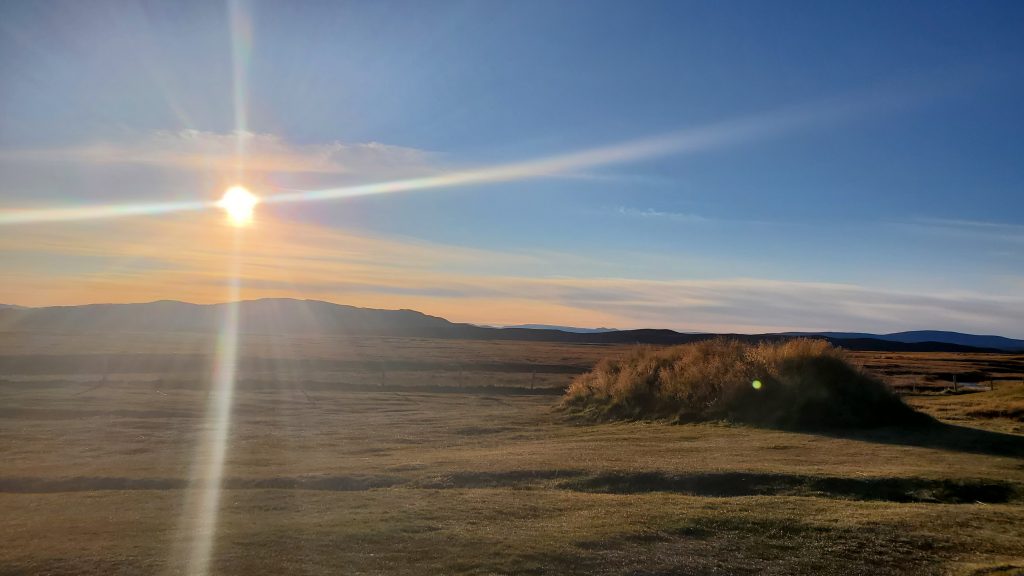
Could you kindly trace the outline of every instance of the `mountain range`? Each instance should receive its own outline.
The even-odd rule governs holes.
[[[994,335],[978,335],[947,331],[925,330],[917,330],[883,334],[860,333],[850,332],[788,332],[783,334],[795,336],[813,336],[840,339],[851,339],[866,338],[905,343],[938,342],[984,348],[990,348],[1011,351],[1019,351],[1024,350],[1024,340],[1010,338]]]
[[[527,329],[556,330],[565,332],[582,333],[591,333],[614,332],[621,331],[617,329],[601,327],[597,328],[587,328],[567,326],[540,324],[523,324],[519,325],[509,325],[501,327],[503,328],[523,328]]]
[[[683,333],[665,329],[616,330],[529,325],[500,328],[458,323],[412,310],[389,310],[362,308],[312,300],[280,299],[261,299],[238,302],[240,329],[247,333],[407,337],[485,340],[509,340],[615,344],[628,343],[673,344],[690,342],[716,336],[708,333]],[[30,308],[0,305],[0,331],[119,332],[188,332],[211,333],[220,329],[229,304],[204,305],[165,300],[138,304],[99,304]],[[804,336],[822,337],[848,349],[894,351],[1024,351],[1024,340],[937,331],[915,331],[883,335],[848,332],[800,332],[728,335],[745,341],[770,340]]]

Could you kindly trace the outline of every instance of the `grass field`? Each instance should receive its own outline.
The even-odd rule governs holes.
[[[671,425],[655,422],[581,423],[554,409],[563,387],[603,356],[627,353],[627,347],[526,343],[379,339],[250,337],[243,341],[213,567],[216,574],[1012,574],[1024,572],[1024,383],[1024,357],[1002,355],[856,353],[854,358],[887,377],[913,406],[938,417],[944,424],[921,430],[882,429],[853,433],[797,433],[718,423]],[[188,538],[182,529],[193,457],[206,421],[212,338],[180,335],[82,336],[0,334],[0,452],[4,461],[0,482],[0,574],[182,574]],[[948,394],[946,375],[994,373],[994,392],[985,383],[965,386],[971,393]]]

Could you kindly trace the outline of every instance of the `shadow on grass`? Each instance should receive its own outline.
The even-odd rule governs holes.
[[[526,490],[547,487],[580,492],[615,494],[631,494],[665,492],[711,497],[773,496],[801,496],[878,501],[956,504],[969,503],[1003,503],[1019,501],[1024,497],[1024,487],[1018,484],[988,480],[962,480],[901,477],[854,478],[775,473],[735,472],[716,472],[673,474],[657,471],[629,472],[610,472],[588,475],[585,471],[572,469],[481,471],[459,471],[428,479],[416,481],[398,477],[364,476],[318,476],[243,478],[224,478],[223,487],[228,490],[304,490],[346,492],[390,488],[435,489],[487,489],[504,488]],[[0,492],[17,493],[48,493],[96,491],[179,490],[189,488],[186,479],[102,477],[41,478],[0,478]]]
[[[958,504],[967,503],[1004,503],[1017,500],[1021,496],[1019,487],[1005,482],[891,477],[867,478],[826,477],[773,473],[722,472],[675,475],[658,472],[616,472],[565,481],[560,484],[560,488],[585,492],[617,494],[630,494],[654,492],[668,492],[711,497],[769,496],[807,496],[874,501]]]
[[[944,423],[933,420],[927,423],[916,426],[901,428],[892,427],[860,429],[834,429],[806,430],[803,432],[839,438],[886,444],[911,446],[934,449],[997,456],[1024,458],[1024,436],[1015,435]]]
[[[583,470],[567,469],[561,469],[539,470],[525,469],[508,471],[461,471],[448,474],[418,483],[417,487],[434,489],[497,488],[507,487],[516,488],[531,488],[545,481],[577,478],[585,474]]]

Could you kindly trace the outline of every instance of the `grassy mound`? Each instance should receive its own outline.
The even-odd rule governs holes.
[[[923,423],[929,419],[905,404],[881,381],[849,361],[843,351],[822,340],[800,339],[753,345],[720,338],[664,349],[641,347],[622,359],[604,359],[590,372],[578,376],[567,390],[562,402],[563,409],[595,420],[618,419],[665,419],[684,422],[722,419],[758,425],[788,428],[852,428]]]

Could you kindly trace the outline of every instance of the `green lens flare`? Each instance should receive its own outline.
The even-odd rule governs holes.
[[[753,380],[752,385],[753,389],[758,390],[762,389],[762,382],[759,380]]]

